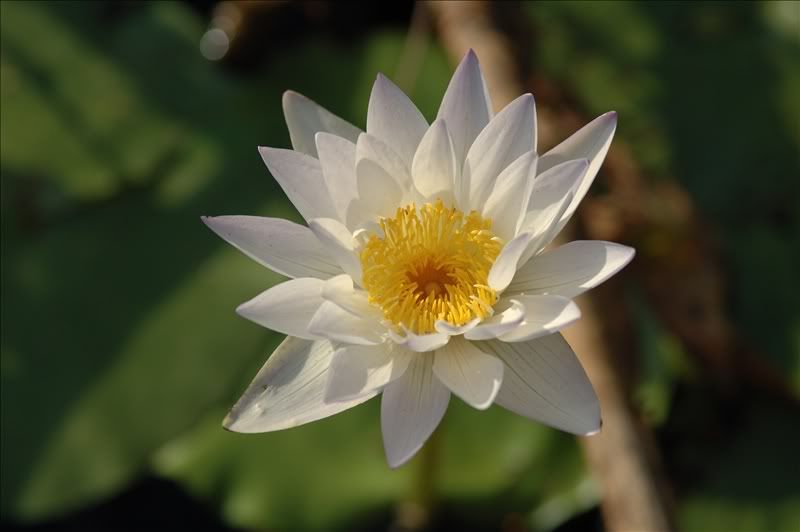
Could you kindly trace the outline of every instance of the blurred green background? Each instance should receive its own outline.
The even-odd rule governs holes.
[[[235,307],[280,279],[226,245],[200,223],[200,215],[243,214],[299,218],[261,163],[256,145],[289,146],[280,103],[283,90],[294,89],[363,127],[371,84],[377,71],[396,76],[413,8],[410,2],[386,8],[289,3],[248,14],[246,36],[220,61],[209,60],[214,41],[202,41],[218,5],[212,2],[0,2],[0,60],[2,239],[2,523],[17,530],[190,526],[230,529],[384,530],[399,523],[420,499],[437,501],[434,526],[494,530],[601,530],[598,489],[573,438],[495,408],[479,413],[454,400],[438,436],[440,448],[432,467],[421,467],[419,458],[397,471],[388,470],[381,445],[378,400],[324,421],[283,432],[252,436],[227,433],[219,426],[224,415],[281,337],[235,316]],[[727,284],[727,311],[739,335],[785,379],[797,399],[800,382],[800,9],[795,2],[631,3],[540,2],[522,6],[537,43],[529,54],[538,71],[567,90],[588,116],[614,109],[621,115],[617,137],[628,144],[644,171],[655,179],[678,179],[691,195],[719,247]],[[800,525],[800,416],[796,404],[750,388],[715,389],[704,371],[648,307],[630,281],[643,364],[635,400],[650,417],[676,498],[678,524],[682,530],[797,530]],[[432,119],[454,67],[431,35],[409,91],[425,116]]]

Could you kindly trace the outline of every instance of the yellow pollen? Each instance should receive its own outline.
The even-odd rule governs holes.
[[[385,218],[378,221],[385,235],[370,234],[360,253],[364,285],[369,295],[370,302],[381,308],[386,319],[417,334],[435,332],[434,325],[437,320],[444,320],[453,325],[462,325],[477,317],[486,318],[497,299],[496,293],[487,284],[489,271],[501,249],[503,243],[491,232],[491,221],[484,219],[475,211],[465,214],[454,208],[446,209],[441,200],[418,207],[414,204],[399,208],[393,218]]]

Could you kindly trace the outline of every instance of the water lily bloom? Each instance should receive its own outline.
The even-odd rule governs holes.
[[[600,430],[599,402],[583,369],[559,331],[580,317],[572,298],[606,280],[632,260],[634,249],[604,241],[577,241],[552,249],[549,244],[571,217],[598,172],[616,129],[616,113],[603,114],[544,155],[536,154],[536,108],[531,94],[518,97],[495,116],[476,55],[470,50],[456,70],[433,123],[429,124],[408,97],[382,74],[377,77],[369,101],[365,132],[294,92],[284,93],[283,106],[293,149],[259,148],[267,167],[308,225],[280,219],[249,216],[205,217],[204,222],[222,238],[262,265],[290,278],[237,307],[239,315],[288,336],[267,361],[223,423],[228,430],[249,433],[285,429],[330,416],[381,394],[381,426],[388,465],[396,467],[410,459],[438,426],[453,394],[479,410],[496,404],[518,414],[574,434],[587,435]]]

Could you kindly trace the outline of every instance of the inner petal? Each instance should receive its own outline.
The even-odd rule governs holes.
[[[403,327],[417,334],[434,333],[434,324],[440,319],[454,325],[462,325],[477,317],[484,318],[490,315],[498,296],[487,284],[488,274],[502,246],[502,241],[491,232],[491,221],[483,218],[475,211],[465,214],[455,208],[446,208],[441,199],[418,207],[413,203],[397,209],[395,217],[378,220],[384,235],[370,234],[360,253],[364,285],[369,295],[369,300],[383,311],[385,319],[399,327]]]

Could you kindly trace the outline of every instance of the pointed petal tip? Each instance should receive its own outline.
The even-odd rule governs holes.
[[[618,117],[618,113],[615,111],[610,111],[605,113],[596,119],[596,120],[607,123],[610,127],[615,129],[617,125]]]
[[[603,423],[602,418],[600,418],[596,428],[588,432],[587,432],[582,436],[588,437],[593,436],[598,434],[602,431]]]
[[[217,221],[218,216],[212,216],[204,215],[199,217],[204,225],[210,229],[217,234],[217,228],[220,224],[218,220]]]
[[[317,105],[313,100],[303,94],[298,92],[294,90],[288,89],[283,92],[281,100],[284,111],[292,104],[297,102],[310,103]]]
[[[531,107],[535,107],[535,98],[532,93],[528,92],[521,95],[514,100],[508,105],[517,104],[518,106]]]
[[[233,426],[236,421],[232,415],[232,411],[225,416],[222,422],[222,428],[227,431],[231,432],[235,432]]]
[[[303,96],[298,93],[292,90],[285,90],[282,95],[282,103],[285,105],[293,98],[300,96]]]
[[[621,244],[618,244],[621,253],[624,253],[626,256],[623,261],[622,267],[626,266],[633,260],[636,255],[636,249],[630,246],[625,245]]]
[[[406,464],[414,455],[412,455],[400,460],[394,460],[386,453],[386,459],[388,464],[391,469],[395,470]]]
[[[613,242],[603,242],[607,247],[607,253],[614,256],[620,257],[618,267],[615,271],[615,273],[621,270],[629,264],[636,257],[636,249],[630,246]]]
[[[349,140],[335,133],[324,131],[319,131],[314,134],[314,140],[316,145],[318,146],[321,139],[330,139]]]
[[[479,60],[477,54],[473,48],[469,48],[465,54],[462,60],[464,62],[479,62]]]
[[[247,305],[250,301],[246,301],[238,305],[235,309],[235,313],[240,316],[245,317],[246,317],[244,313],[246,311]]]
[[[387,463],[391,469],[397,469],[409,463],[425,445],[425,443],[422,444],[410,451],[403,454],[399,454],[395,456],[390,456],[390,454],[385,443],[384,444],[385,454]]]

